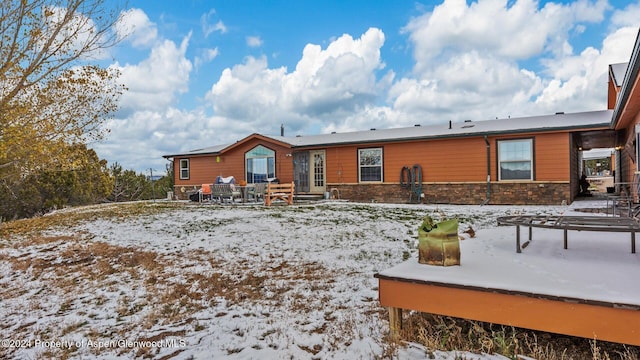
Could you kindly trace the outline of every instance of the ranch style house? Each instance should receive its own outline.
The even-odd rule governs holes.
[[[639,38],[637,38],[629,63],[609,65],[608,108],[596,111],[477,121],[451,122],[425,126],[418,124],[410,127],[302,136],[285,136],[282,130],[279,136],[254,133],[233,143],[208,147],[183,153],[163,155],[173,161],[175,182],[174,192],[178,198],[185,199],[204,184],[213,183],[218,176],[229,177],[252,184],[276,178],[282,183],[294,181],[296,196],[330,194],[350,201],[371,202],[405,203],[412,199],[412,188],[418,185],[422,196],[413,199],[425,203],[477,204],[550,204],[571,203],[580,193],[580,179],[582,175],[582,151],[601,148],[614,148],[613,163],[616,191],[626,191],[637,197],[639,165],[640,131]]]

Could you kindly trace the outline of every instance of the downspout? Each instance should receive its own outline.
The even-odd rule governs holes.
[[[491,177],[490,150],[490,143],[489,143],[487,135],[484,135],[484,140],[486,144],[487,160],[487,185],[486,196],[485,200],[481,203],[481,206],[486,204],[489,203],[491,195]]]

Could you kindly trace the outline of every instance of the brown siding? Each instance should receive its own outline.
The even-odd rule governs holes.
[[[364,146],[351,145],[327,148],[327,183],[358,183],[358,166],[357,157],[359,148],[383,147],[384,182],[399,183],[401,169],[405,166],[411,167],[416,164],[421,165],[423,172],[423,181],[481,181],[486,179],[486,147],[483,138],[464,138],[460,139],[433,140],[395,143],[388,143],[368,144]]]
[[[565,133],[552,133],[550,134],[538,135],[535,139],[535,153],[536,175],[536,180],[541,181],[570,181],[570,151],[569,134]]]
[[[399,186],[401,168],[405,166],[411,167],[415,164],[422,166],[425,198],[426,202],[479,203],[485,200],[487,187],[487,144],[483,136],[449,139],[437,139],[391,143],[375,143],[364,145],[350,145],[319,148],[326,150],[326,168],[327,190],[338,187],[342,193],[342,198],[359,201],[407,202],[409,192]],[[570,134],[566,132],[521,135],[517,136],[488,136],[491,177],[491,203],[537,203],[558,203],[563,200],[571,201]],[[213,182],[216,176],[234,176],[238,180],[245,179],[244,154],[257,145],[262,145],[276,151],[276,176],[283,182],[293,181],[292,149],[258,138],[251,138],[221,154],[219,163],[216,156],[192,157],[190,165],[191,178],[187,180],[176,179],[176,188],[189,185],[194,186]],[[534,181],[497,181],[496,144],[499,139],[533,138],[534,144]],[[358,148],[383,147],[384,183],[358,183]],[[179,177],[179,158],[175,158],[176,176]],[[316,149],[309,147],[300,151]]]
[[[614,82],[610,79],[608,83],[608,105],[607,109],[614,109],[617,99],[617,95],[619,90],[620,89],[615,86]]]
[[[481,181],[486,179],[487,168],[486,161],[486,146],[483,138],[463,138],[457,139],[432,140],[413,143],[409,147],[407,143],[390,144],[385,147],[385,178],[398,183],[401,170],[403,166],[411,167],[415,164],[421,165],[423,172],[423,182],[436,182],[449,181],[453,182],[468,181]]]
[[[636,173],[637,169],[636,161],[640,161],[640,159],[632,160],[636,157],[635,153],[635,147],[640,146],[640,143],[634,146],[635,136],[635,128],[636,124],[640,123],[640,113],[636,113],[634,119],[626,128],[626,138],[625,136],[622,150],[620,151],[621,169],[619,169],[621,176],[621,182],[633,183],[638,181]],[[638,195],[637,190],[637,186],[627,186],[633,196],[637,199]]]
[[[483,137],[463,138],[393,143],[381,143],[364,146],[351,145],[327,148],[327,183],[358,183],[357,149],[367,147],[382,147],[384,160],[384,183],[399,183],[400,172],[403,166],[411,167],[416,164],[421,165],[423,172],[423,182],[470,182],[485,181],[487,177],[487,148]],[[539,134],[515,137],[511,136],[490,137],[491,177],[492,181],[497,181],[496,140],[504,139],[534,138],[535,174],[535,181],[570,181],[570,170],[569,166],[570,146],[568,133],[544,133]]]
[[[357,170],[357,146],[346,146],[344,147],[334,147],[326,149],[326,181],[329,183],[353,183],[357,182],[358,175]]]
[[[237,181],[245,180],[245,153],[249,151],[256,146],[262,145],[276,152],[275,167],[276,165],[276,176],[283,182],[291,182],[293,179],[293,168],[291,153],[291,149],[280,145],[267,142],[257,139],[253,139],[219,155],[212,155],[196,156],[190,157],[190,178],[182,181],[179,177],[179,163],[182,158],[176,157],[174,162],[175,178],[175,182],[176,186],[182,186],[191,185],[199,186],[205,183],[213,183],[218,175],[223,177],[234,176]]]
[[[570,181],[570,144],[569,140],[570,134],[560,132],[558,133],[544,133],[516,136],[506,136],[492,137],[492,149],[491,153],[492,159],[492,181],[497,181],[498,178],[497,173],[498,170],[496,144],[497,140],[502,140],[528,138],[533,139],[534,145],[534,180],[539,181]]]

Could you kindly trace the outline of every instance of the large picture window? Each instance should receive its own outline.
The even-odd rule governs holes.
[[[180,163],[179,161],[180,167],[180,179],[189,179],[189,159],[180,159]]]
[[[261,145],[259,145],[245,154],[246,168],[246,181],[249,183],[258,183],[265,182],[269,179],[276,177],[275,172],[275,151],[269,149]]]
[[[382,148],[370,148],[368,149],[358,149],[359,179],[360,182],[383,182],[383,153]]]
[[[499,175],[499,180],[533,180],[533,139],[520,139],[516,140],[508,140],[498,141],[498,153]]]

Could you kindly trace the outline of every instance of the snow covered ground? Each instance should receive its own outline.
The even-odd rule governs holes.
[[[582,233],[570,236],[568,251],[562,249],[561,232],[555,241],[535,241],[520,256],[515,254],[514,227],[496,227],[496,217],[514,214],[572,214],[576,206],[595,207],[605,204],[579,202],[569,206],[459,206],[364,204],[333,202],[288,206],[223,206],[160,202],[106,205],[66,210],[39,219],[46,230],[38,234],[0,237],[0,357],[21,358],[59,357],[82,358],[130,358],[148,355],[157,358],[313,359],[317,358],[370,359],[384,354],[388,327],[386,312],[377,303],[377,281],[372,275],[410,259],[417,261],[417,230],[423,216],[459,218],[462,230],[472,225],[477,237],[461,242],[462,267],[468,254],[483,252],[496,257],[496,261],[523,262],[525,257],[536,260],[526,267],[533,273],[551,272],[558,282],[571,282],[574,272],[544,269],[544,258],[566,261],[578,272],[588,266],[602,270],[613,261],[624,265],[629,273],[638,273],[640,256],[630,254],[627,234]],[[435,352],[436,359],[506,359],[498,355]],[[424,359],[430,352],[416,345],[399,351],[402,359]],[[624,296],[640,298],[640,289],[627,286]],[[594,284],[594,291],[600,291],[608,284]],[[605,236],[609,251],[600,251]]]

